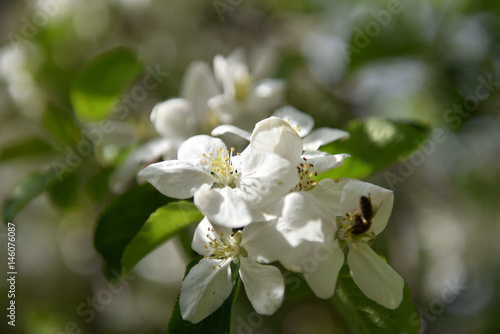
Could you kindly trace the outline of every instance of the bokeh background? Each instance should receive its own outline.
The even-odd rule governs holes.
[[[91,244],[95,217],[115,195],[108,190],[108,178],[117,158],[131,146],[157,136],[148,118],[155,103],[178,95],[182,74],[192,60],[211,61],[216,54],[228,55],[235,47],[244,47],[250,59],[264,55],[274,59],[270,77],[286,79],[286,102],[314,116],[318,125],[342,128],[350,119],[370,115],[422,121],[435,129],[423,152],[369,178],[370,182],[395,190],[395,210],[385,233],[375,240],[374,248],[384,254],[408,282],[421,317],[425,333],[499,333],[500,245],[500,112],[500,3],[495,1],[455,0],[350,1],[346,0],[213,0],[195,1],[123,0],[36,0],[30,1],[0,1],[0,147],[6,148],[29,139],[37,138],[29,151],[0,155],[0,201],[10,195],[20,177],[52,162],[57,149],[64,149],[43,124],[48,109],[70,107],[68,93],[76,72],[91,57],[117,46],[131,47],[149,67],[159,66],[170,75],[141,101],[125,121],[116,121],[115,131],[106,138],[101,158],[85,160],[79,177],[60,186],[65,202],[55,205],[44,192],[17,215],[17,326],[11,329],[2,318],[0,332],[34,334],[87,333],[164,333],[179,289],[187,259],[176,238],[158,249],[139,264],[121,288],[111,289],[101,273],[101,260]],[[254,333],[347,333],[344,325],[332,304],[315,298],[306,290],[300,296],[290,295],[276,315],[267,319]],[[0,227],[0,268],[7,268],[6,227]],[[235,311],[245,319],[250,310],[243,293]],[[4,279],[0,280],[1,308],[5,310],[7,285]],[[93,309],[92,300],[98,296],[107,303]]]

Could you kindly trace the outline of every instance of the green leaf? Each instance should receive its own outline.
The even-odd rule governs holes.
[[[77,202],[79,192],[80,180],[80,176],[79,171],[74,171],[67,174],[61,182],[56,182],[51,184],[48,188],[48,193],[51,201],[61,209],[67,209]]]
[[[92,200],[98,202],[103,200],[110,196],[109,181],[110,177],[114,170],[113,168],[109,167],[100,168],[96,171],[94,175],[91,176],[85,184],[84,188]]]
[[[45,111],[43,116],[42,123],[45,129],[52,135],[65,145],[75,146],[81,138],[81,131],[71,110],[65,109],[51,104]]]
[[[191,246],[193,238],[193,234],[191,230],[186,228],[180,230],[177,235],[180,240],[180,243],[183,250],[188,259],[192,260],[193,259],[198,256],[198,253],[197,253],[193,250]]]
[[[151,213],[161,206],[165,205],[170,199],[159,192],[149,184],[136,186],[118,197],[106,207],[97,220],[94,236],[94,248],[104,257],[103,271],[105,275],[109,280],[113,280],[122,274],[121,260],[124,252],[128,245],[134,238],[144,225]]]
[[[4,147],[0,153],[0,162],[2,162],[18,158],[27,157],[31,157],[37,155],[41,155],[49,153],[54,152],[53,146],[43,139],[36,137],[30,138],[20,142]]]
[[[403,300],[399,308],[392,310],[386,308],[369,299],[364,295],[351,278],[347,264],[344,264],[339,274],[335,295],[332,299],[333,302],[342,315],[345,320],[347,325],[352,333],[367,334],[390,334],[397,333],[416,334],[420,333],[420,319],[412,301],[412,296],[407,284],[405,284],[403,296]]]
[[[51,169],[46,171],[39,171],[28,174],[19,181],[10,197],[5,200],[2,210],[2,218],[4,223],[11,222],[15,216],[27,203],[45,190],[49,186],[55,183],[58,179],[54,170]]]
[[[117,102],[122,93],[132,82],[142,70],[142,64],[137,58],[133,52],[125,48],[116,48],[97,56],[86,63],[76,76],[70,92],[70,99],[75,111],[76,115],[80,120],[85,121],[101,120],[106,117]]]
[[[368,117],[354,120],[349,123],[346,130],[351,136],[348,140],[342,141],[337,141],[322,147],[322,150],[332,154],[347,153],[351,155],[342,166],[325,173],[318,175],[317,179],[345,177],[349,177],[363,179],[388,166],[406,157],[419,148],[429,136],[430,131],[429,127],[420,123],[408,121],[399,121],[375,117]]]
[[[196,324],[183,320],[180,311],[179,300],[179,296],[178,296],[168,327],[168,333],[175,334],[230,334],[231,316],[232,310],[239,292],[241,282],[238,275],[234,274],[238,270],[233,270],[233,276],[232,280],[233,286],[233,290],[222,306],[209,316]],[[192,267],[193,267],[201,260],[198,257],[189,263],[186,269],[185,276],[188,274]]]
[[[130,243],[129,243],[124,252],[121,261],[122,267],[125,273],[132,269],[140,260],[154,249],[184,228],[196,222],[200,222],[204,216],[199,211],[193,203],[183,201],[168,204],[156,210],[149,218],[141,229]]]

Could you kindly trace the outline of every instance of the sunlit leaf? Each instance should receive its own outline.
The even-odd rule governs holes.
[[[141,71],[142,65],[133,52],[125,48],[116,48],[99,55],[87,62],[79,72],[76,77],[71,89],[70,98],[76,114],[79,119],[85,121],[99,120],[105,118],[117,102],[124,90],[128,87]]]
[[[321,149],[332,154],[343,153],[347,153],[352,156],[346,159],[344,164],[340,167],[328,172],[318,175],[318,179],[329,178],[347,177],[358,178],[365,178],[382,169],[406,157],[419,148],[426,140],[430,132],[430,128],[420,123],[405,121],[399,121],[374,117],[368,117],[351,121],[345,130],[349,132],[351,136],[348,140],[342,141],[337,141],[322,147]]]
[[[414,306],[410,290],[406,284],[404,288],[403,300],[401,304],[397,309],[393,310],[388,309],[367,298],[355,284],[350,275],[348,266],[345,263],[339,274],[335,294],[332,300],[335,305],[344,318],[348,327],[352,333],[367,334],[390,334],[397,333],[416,334],[420,333],[420,318]]]
[[[44,171],[39,171],[28,174],[21,179],[16,186],[11,196],[6,199],[3,205],[2,212],[2,218],[5,223],[12,221],[15,216],[27,203],[40,194],[48,187],[58,181],[56,173],[51,169]]]
[[[105,276],[109,279],[117,278],[122,272],[121,261],[123,253],[128,245],[134,238],[146,222],[151,214],[158,208],[166,204],[170,199],[158,192],[154,187],[149,184],[136,186],[118,197],[106,207],[97,220],[94,237],[94,246],[104,259],[104,264],[103,269]]]
[[[183,320],[180,312],[179,297],[177,299],[168,327],[168,333],[175,334],[230,334],[231,316],[232,310],[237,297],[241,282],[238,276],[233,274],[232,282],[233,284],[233,289],[231,293],[224,303],[213,313],[203,320],[196,324]],[[192,267],[193,267],[199,262],[200,258],[197,258],[189,263],[186,269],[185,276],[188,274]]]
[[[122,257],[122,267],[126,273],[130,270],[145,256],[158,246],[187,226],[193,223],[197,223],[203,219],[203,215],[199,211],[193,203],[182,201],[168,204],[156,210],[149,218],[141,229],[134,238],[128,245],[125,250]]]

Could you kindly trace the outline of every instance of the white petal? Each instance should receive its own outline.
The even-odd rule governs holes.
[[[302,140],[294,129],[285,121],[277,117],[270,117],[257,123],[250,139],[250,146],[257,151],[262,152],[267,152],[276,153],[296,165],[300,159],[300,156],[302,152]]]
[[[278,221],[277,228],[291,245],[295,247],[304,241],[323,242],[325,238],[323,226],[327,224],[334,226],[329,218],[325,213],[329,212],[317,201],[315,196],[307,192],[294,192],[287,195],[284,200],[282,216]],[[336,217],[331,217],[332,220]]]
[[[281,306],[284,295],[284,280],[279,269],[273,266],[259,264],[247,258],[240,257],[241,264],[240,267],[240,276],[244,285],[246,293],[253,307],[257,313],[265,315],[271,315]]]
[[[170,160],[150,165],[140,171],[138,175],[150,183],[163,194],[169,197],[180,199],[184,199],[192,197],[196,191],[204,184],[211,184],[215,181],[212,176],[204,171],[199,167],[185,161]]]
[[[225,94],[234,95],[234,84],[233,79],[231,75],[229,66],[228,62],[224,57],[220,55],[216,55],[214,58],[213,65],[215,77],[218,82],[222,85]]]
[[[291,251],[287,252],[282,252],[278,253],[280,257],[278,259],[281,264],[288,270],[293,272],[302,273],[303,269],[302,268],[302,259],[309,249],[313,243],[309,242],[304,242],[297,246],[298,247],[293,247]]]
[[[202,155],[204,154],[209,155],[211,152],[214,159],[216,158],[218,149],[221,148],[225,151],[226,146],[221,139],[212,137],[207,135],[198,135],[190,138],[185,141],[179,148],[177,156],[179,160],[187,160],[196,161],[200,162],[207,159]]]
[[[217,109],[221,108],[226,104],[228,103],[229,98],[230,97],[225,94],[219,94],[209,99],[207,103],[208,103],[209,108],[213,109]],[[226,122],[221,122],[224,123]]]
[[[148,142],[137,150],[134,156],[135,161],[139,163],[146,162],[154,162],[160,157],[166,154],[170,151],[175,148],[175,141],[168,139],[158,138],[160,139],[155,139]]]
[[[228,187],[220,188],[213,188],[209,185],[204,185],[194,194],[194,202],[203,214],[214,224],[232,228],[239,228],[247,225],[256,220],[263,220],[262,215],[258,216],[259,213],[255,210],[246,202],[244,200],[237,196],[234,190]]]
[[[208,255],[207,250],[204,246],[210,242],[209,238],[206,236],[211,234],[210,232],[211,228],[213,228],[211,224],[206,217],[198,224],[198,225],[194,233],[193,240],[191,246],[194,251],[203,256]]]
[[[247,69],[246,71],[248,74],[248,67],[246,62],[246,58],[244,49],[241,47],[237,47],[239,48],[236,48],[230,53],[226,59],[230,65],[230,66],[237,67],[239,66]]]
[[[329,155],[312,157],[306,158],[308,163],[313,164],[313,171],[318,173],[322,173],[341,166],[343,165],[345,159],[351,156],[348,154],[338,154],[334,155]]]
[[[242,164],[241,167],[241,177],[238,183],[237,191],[239,196],[256,205],[268,204],[278,200],[294,188],[298,181],[298,176],[295,165],[293,165],[287,160],[275,154],[263,152],[258,153],[253,150],[247,148],[240,156]]]
[[[266,221],[269,221],[281,216],[282,211],[283,207],[284,199],[285,195],[283,197],[278,199],[272,200],[268,203],[260,203],[259,206],[260,211],[264,214],[265,217],[267,217]]]
[[[235,91],[235,87],[234,82],[239,80],[243,77],[249,77],[249,72],[248,67],[245,60],[245,55],[243,49],[239,48],[233,51],[227,58],[217,55],[214,59],[214,70],[216,77],[222,84],[224,89],[224,93],[229,95],[234,96]]]
[[[241,246],[247,251],[249,258],[261,263],[270,263],[276,261],[278,261],[294,250],[282,235],[276,228],[276,220],[266,222],[248,224],[243,230],[243,234]]]
[[[323,206],[329,210],[329,215],[334,222],[336,216],[344,216],[345,212],[342,211],[340,206],[343,188],[343,184],[332,179],[324,179],[319,181],[317,185],[309,192],[316,197],[317,201],[323,204]]]
[[[249,77],[249,69],[246,61],[246,57],[243,48],[237,48],[232,51],[226,59],[229,69],[230,75],[234,81],[239,81],[245,79]]]
[[[321,146],[329,143],[339,139],[347,139],[351,136],[349,133],[342,130],[330,128],[322,127],[324,128],[318,128],[311,132],[308,136],[304,138],[304,150],[317,150]]]
[[[392,212],[394,197],[393,192],[386,189],[384,189],[384,195],[379,197],[385,197],[380,204],[380,201],[376,201],[375,203],[379,209],[375,212],[375,215],[372,220],[372,224],[371,229],[377,235],[382,232],[385,228],[389,220],[390,216]],[[375,197],[376,196],[372,196],[372,204]],[[390,192],[390,194],[387,193]]]
[[[268,76],[273,70],[276,66],[278,59],[278,55],[276,51],[271,47],[264,47],[262,48],[254,49],[251,54],[250,59],[250,67],[252,71],[252,74],[255,80]]]
[[[371,230],[378,234],[384,230],[391,214],[393,203],[393,192],[387,189],[369,183],[351,179],[345,179],[345,186],[343,187],[343,191],[341,203],[341,210],[346,213],[352,213],[359,210],[359,201],[361,196],[371,197],[371,202],[374,209],[374,215],[372,222]]]
[[[235,120],[239,118],[242,111],[240,109],[238,103],[236,103],[232,97],[226,94],[222,94],[216,96],[212,98],[208,101],[208,105],[210,109],[221,124],[234,124]]]
[[[303,151],[302,156],[308,160],[312,158],[322,157],[330,155],[329,153],[323,151],[315,150],[313,151]]]
[[[227,61],[222,55],[218,54],[214,57],[213,64],[213,68],[216,80],[222,83],[224,75],[225,76],[226,76],[227,68]]]
[[[248,141],[250,140],[251,133],[242,129],[239,128],[233,125],[229,125],[225,124],[226,125],[221,125],[213,129],[211,133],[212,136],[221,136],[227,133],[230,133],[240,137]]]
[[[302,258],[301,265],[304,277],[311,288],[317,297],[325,299],[331,298],[334,295],[338,274],[344,262],[344,253],[339,247],[338,242],[332,238],[328,242],[322,243],[312,243],[307,254]]]
[[[403,296],[404,279],[365,243],[357,243],[349,246],[348,262],[353,280],[367,297],[385,307],[391,309],[396,309],[401,303]]]
[[[213,228],[219,236],[222,232],[225,236],[229,236],[233,233],[231,229],[211,224],[207,218],[205,217],[198,225],[195,231],[193,238],[192,245],[192,249],[199,254],[204,256],[209,254],[204,246],[205,245],[212,241],[210,238],[214,238],[212,230]]]
[[[215,128],[211,133],[212,136],[217,136],[226,143],[226,147],[231,147],[236,149],[236,152],[241,152],[248,146],[251,133],[238,127],[233,125],[225,125],[221,125]],[[252,126],[256,123],[254,122]]]
[[[199,113],[207,108],[207,102],[210,98],[219,94],[220,92],[214,77],[208,64],[202,61],[197,61],[190,64],[186,70],[181,84],[180,95],[184,98],[192,103],[195,111]]]
[[[233,108],[237,110],[231,111],[234,116],[234,121],[232,124],[236,125],[247,130],[252,130],[256,123],[267,117],[276,106],[280,104],[280,100],[276,101],[276,96],[260,96],[255,94],[255,89],[245,100],[241,101],[235,100]],[[280,99],[279,95],[277,99]]]
[[[150,118],[155,127],[156,131],[163,137],[168,138],[187,138],[195,133],[198,124],[197,117],[193,109],[193,105],[188,100],[180,98],[174,98],[156,104],[151,113]]]
[[[226,261],[221,267],[216,267],[222,262],[219,260],[208,259],[202,258],[198,264],[193,267],[183,281],[179,298],[180,311],[183,319],[194,323],[198,323],[218,309],[224,302],[230,294],[232,290],[230,261]]]
[[[273,112],[272,116],[278,117],[288,122],[292,128],[297,129],[300,136],[303,137],[310,133],[314,126],[314,121],[313,117],[293,107],[293,106],[288,105],[280,108]]]
[[[263,79],[257,83],[257,84],[254,88],[252,95],[254,99],[260,100],[259,104],[267,113],[269,108],[275,107],[281,104],[283,98],[285,86],[285,82],[283,80],[271,79]]]

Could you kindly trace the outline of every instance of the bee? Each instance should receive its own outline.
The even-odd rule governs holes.
[[[369,195],[368,197],[364,196],[361,196],[359,202],[359,211],[353,216],[354,220],[354,224],[352,226],[349,230],[352,234],[357,235],[362,234],[368,231],[372,224],[371,220],[374,215],[374,211],[373,206],[371,202],[371,196]]]

